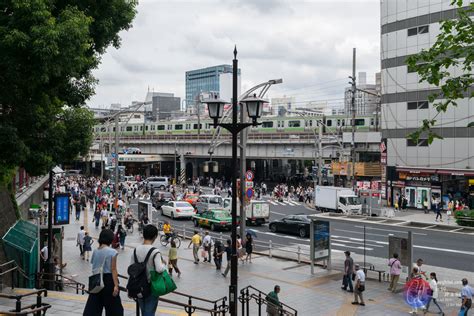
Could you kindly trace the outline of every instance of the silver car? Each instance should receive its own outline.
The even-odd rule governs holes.
[[[168,188],[169,186],[169,181],[168,177],[161,177],[157,176],[159,177],[150,177],[146,179],[146,185],[148,189],[152,189],[150,188],[164,190]]]

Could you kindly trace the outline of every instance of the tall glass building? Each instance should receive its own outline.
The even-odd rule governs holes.
[[[201,92],[215,92],[219,93],[220,97],[223,98],[223,90],[227,91],[230,87],[221,87],[222,83],[229,81],[222,79],[232,77],[232,65],[219,65],[217,66],[209,67],[195,70],[187,71],[185,75],[186,97],[186,104],[191,106],[195,104],[196,96]],[[240,68],[238,71],[239,81],[240,83]]]

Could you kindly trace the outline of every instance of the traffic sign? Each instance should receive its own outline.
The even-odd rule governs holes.
[[[248,199],[251,199],[254,195],[254,190],[252,188],[248,188],[246,192],[246,195]]]
[[[246,180],[249,181],[253,181],[254,177],[254,175],[252,171],[250,170],[249,169],[246,173]]]
[[[246,189],[251,188],[253,188],[254,184],[253,181],[246,181],[245,185],[246,187]]]

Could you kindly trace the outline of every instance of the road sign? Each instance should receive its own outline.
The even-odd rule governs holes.
[[[249,169],[246,173],[246,180],[249,181],[253,181],[254,177],[254,175],[252,171],[250,170]]]
[[[254,195],[254,190],[252,188],[248,188],[246,192],[246,195],[248,199],[251,199]]]
[[[246,181],[245,185],[246,187],[246,189],[251,188],[253,188],[254,184],[253,181]]]
[[[117,154],[115,153],[111,153],[111,156],[114,158],[118,157],[117,156]]]

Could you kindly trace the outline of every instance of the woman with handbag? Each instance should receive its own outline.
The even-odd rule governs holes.
[[[439,305],[437,301],[438,297],[438,293],[437,278],[436,273],[432,272],[433,273],[430,273],[429,287],[428,292],[429,299],[424,310],[424,314],[428,313],[429,307],[432,300],[435,305],[436,305],[439,310],[439,314],[444,315],[444,313]]]
[[[85,316],[100,316],[105,307],[106,316],[122,316],[124,312],[119,293],[119,285],[117,267],[117,251],[110,247],[114,238],[114,234],[111,230],[105,229],[100,232],[98,243],[99,247],[93,251],[91,260],[92,268],[92,275],[89,279],[89,296],[83,314]]]

